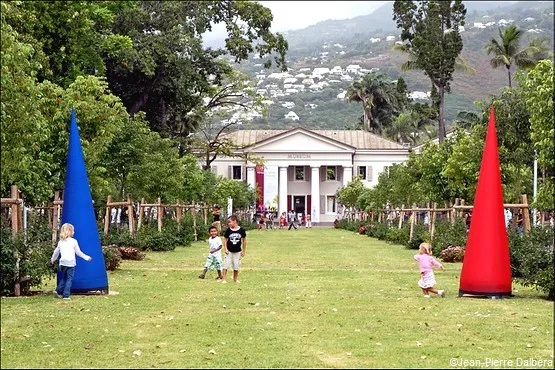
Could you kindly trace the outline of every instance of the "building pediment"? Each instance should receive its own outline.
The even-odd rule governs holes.
[[[320,134],[300,128],[296,128],[273,136],[253,144],[244,149],[244,151],[261,153],[266,152],[286,152],[290,153],[299,152],[309,152],[313,153],[324,152],[344,152],[355,153],[355,148]]]

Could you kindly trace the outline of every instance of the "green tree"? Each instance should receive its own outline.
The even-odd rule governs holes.
[[[195,124],[198,128],[196,133],[189,138],[188,143],[190,150],[200,157],[203,163],[203,169],[209,170],[211,164],[218,156],[223,155],[231,157],[235,156],[235,152],[243,147],[236,145],[227,136],[235,126],[248,122],[240,116],[250,112],[256,112],[265,116],[267,112],[265,105],[261,103],[262,97],[254,95],[254,86],[247,75],[237,71],[233,71],[226,75],[221,86],[213,84],[203,97],[204,103],[196,108],[191,112],[190,117],[199,123]]]
[[[337,194],[337,201],[344,206],[351,210],[357,206],[357,202],[363,191],[365,187],[361,180],[360,176],[355,176],[353,180],[344,187],[338,189]]]
[[[385,127],[390,125],[393,118],[402,108],[399,103],[398,95],[395,84],[390,81],[384,74],[377,72],[372,72],[363,76],[362,80],[354,81],[351,87],[347,89],[346,97],[349,102],[360,102],[363,106],[363,123],[366,130],[379,134],[383,131]]]
[[[211,91],[213,84],[220,85],[225,75],[229,73],[231,68],[223,59],[225,55],[237,62],[247,59],[252,52],[262,57],[272,57],[278,67],[285,68],[285,53],[288,45],[282,35],[270,33],[272,15],[270,10],[253,1],[226,1],[189,2],[171,1],[137,1],[119,10],[114,21],[112,33],[129,37],[134,46],[122,56],[112,57],[108,54],[105,59],[110,87],[122,100],[132,116],[141,110],[145,111],[152,129],[172,138],[185,137],[196,129],[198,121],[192,112],[203,103],[202,97]],[[211,30],[212,24],[226,24],[227,35],[225,48],[219,49],[205,48],[202,44],[202,34]],[[269,58],[264,65],[269,68],[273,62]]]
[[[464,26],[465,22],[466,9],[460,0],[452,1],[428,1],[396,0],[393,7],[394,19],[401,30],[401,37],[409,54],[414,56],[414,67],[423,70],[437,88],[439,93],[439,139],[441,143],[444,139],[446,134],[444,118],[444,100],[445,93],[450,91],[450,84],[455,67],[456,60],[463,48],[463,42],[458,30],[460,26]]]
[[[496,68],[503,65],[506,68],[508,76],[509,88],[512,88],[511,68],[514,64],[518,68],[531,68],[536,64],[539,58],[543,57],[547,49],[547,47],[542,39],[537,39],[530,43],[528,48],[520,49],[520,43],[521,39],[524,34],[524,30],[518,29],[516,25],[511,25],[502,32],[499,28],[499,41],[494,38],[491,39],[489,44],[486,45],[485,49],[488,55],[494,55],[490,61],[491,67]]]
[[[49,80],[63,87],[67,87],[79,76],[83,76],[88,74],[102,76],[105,72],[104,55],[118,56],[126,49],[131,48],[131,40],[122,36],[112,34],[111,28],[115,15],[109,6],[112,2],[78,1],[19,1],[10,3],[10,8],[6,15],[7,22],[19,33],[22,40],[33,45],[37,52],[43,67],[37,75],[39,82]]]
[[[541,173],[541,177],[535,202],[536,206],[541,209],[551,209],[555,203],[554,195],[555,193],[555,157],[553,153],[555,152],[555,125],[553,113],[554,79],[554,70],[553,61],[547,60],[542,60],[532,69],[525,75],[519,76],[520,84],[526,104],[530,111],[530,134],[534,148],[537,154],[537,160]]]

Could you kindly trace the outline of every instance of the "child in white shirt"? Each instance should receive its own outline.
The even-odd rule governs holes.
[[[208,270],[211,266],[215,265],[218,275],[217,279],[218,281],[222,280],[222,265],[221,250],[223,246],[221,239],[218,235],[218,230],[215,225],[209,228],[210,237],[208,241],[210,250],[203,271],[199,276],[200,279],[204,279],[206,274]]]
[[[61,273],[54,295],[58,298],[62,298],[69,301],[72,282],[74,275],[76,263],[76,255],[88,261],[92,261],[92,257],[85,254],[80,250],[77,240],[73,239],[74,231],[74,225],[67,223],[62,225],[60,232],[60,240],[51,258],[51,264],[53,265],[60,255],[59,266]]]

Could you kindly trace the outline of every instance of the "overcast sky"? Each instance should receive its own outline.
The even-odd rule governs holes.
[[[330,19],[347,19],[369,14],[388,1],[259,1],[259,3],[271,10],[274,18],[272,24],[271,30],[274,32],[280,32],[305,28],[318,22]]]

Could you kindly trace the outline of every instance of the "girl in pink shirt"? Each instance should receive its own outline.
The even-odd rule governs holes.
[[[418,283],[422,290],[425,298],[430,298],[429,292],[435,293],[444,298],[445,293],[444,290],[438,290],[432,287],[436,284],[434,272],[432,270],[434,266],[439,268],[445,270],[443,266],[436,260],[432,256],[431,245],[428,243],[421,243],[419,249],[419,254],[415,255],[414,258],[420,265],[420,271],[421,277]]]

